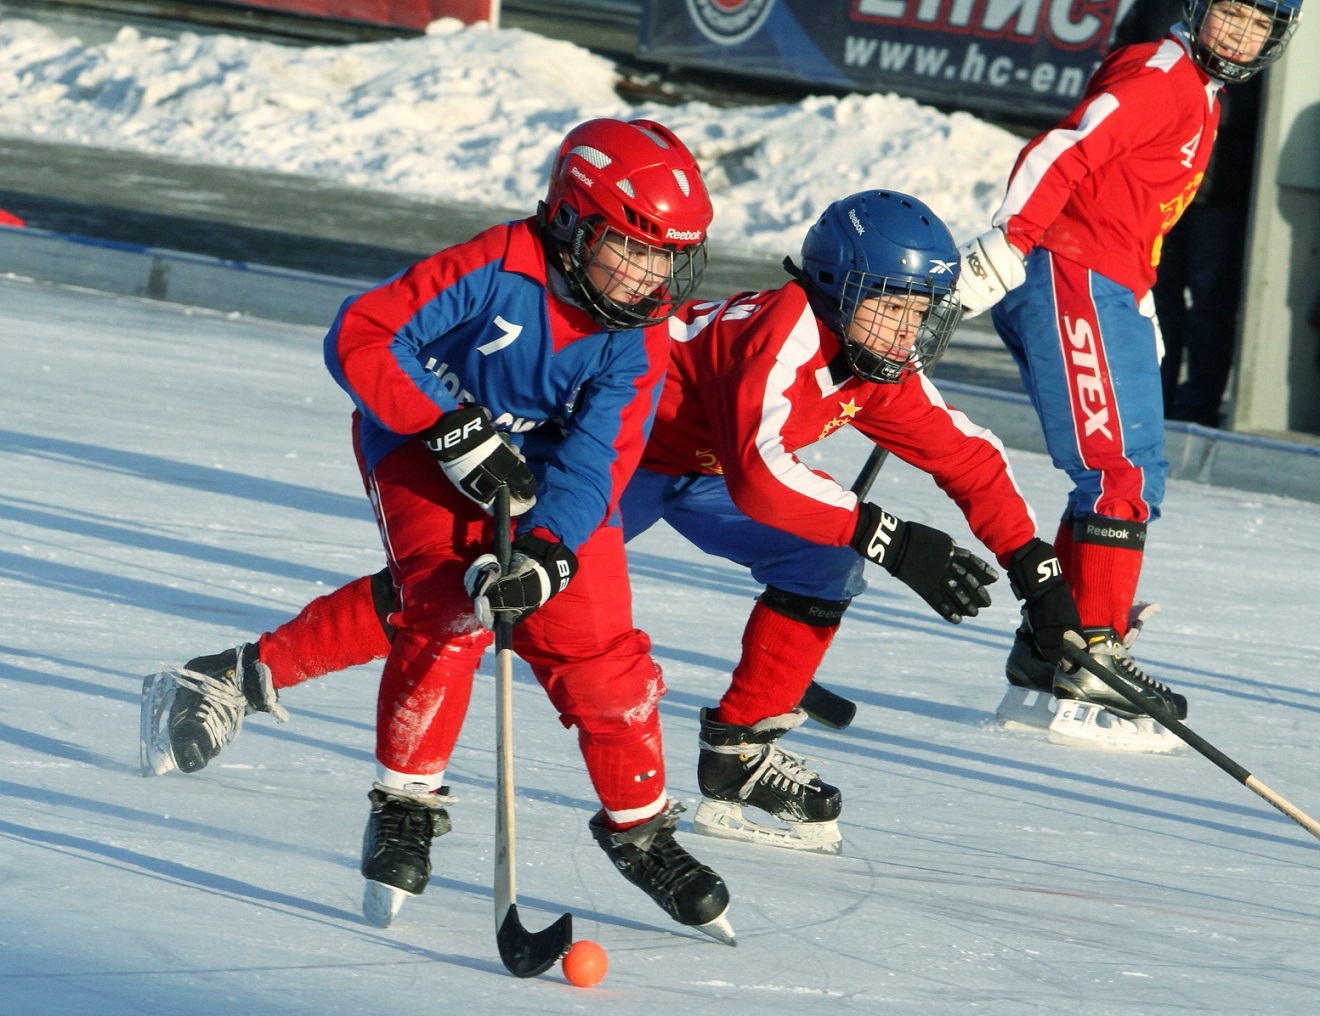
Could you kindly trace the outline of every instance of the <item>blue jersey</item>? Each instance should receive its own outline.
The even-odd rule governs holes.
[[[470,240],[429,257],[379,287],[345,301],[324,341],[324,355],[331,374],[357,405],[356,435],[367,469],[462,403],[489,409],[497,429],[514,435],[538,480],[537,505],[518,519],[519,532],[547,528],[574,551],[612,515],[649,434],[667,362],[668,342],[665,325],[605,333],[586,312],[551,293],[545,251],[531,219],[492,227]]]

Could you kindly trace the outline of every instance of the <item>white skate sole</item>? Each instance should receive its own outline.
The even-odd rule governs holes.
[[[996,711],[996,722],[1005,729],[1045,734],[1052,743],[1077,746],[1096,747],[1140,753],[1172,754],[1182,752],[1186,746],[1182,740],[1148,716],[1124,717],[1096,704],[1057,698],[1051,693],[1009,685]]]
[[[143,683],[140,722],[140,767],[142,776],[163,775],[177,769],[167,729],[169,715],[178,685],[172,671],[167,670],[145,676]]]
[[[781,822],[776,825],[761,824],[744,815],[743,805],[704,798],[692,817],[695,832],[714,837],[758,843],[764,845],[796,850],[835,854],[841,853],[842,838],[837,821],[817,822]]]
[[[372,925],[382,928],[388,928],[400,911],[405,900],[412,895],[404,890],[368,879],[364,884],[363,903],[362,907],[364,918]]]

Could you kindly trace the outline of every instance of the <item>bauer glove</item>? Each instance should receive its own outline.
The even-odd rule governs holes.
[[[1062,574],[1061,566],[1053,546],[1040,539],[1034,539],[1013,554],[1008,570],[1009,581],[1014,594],[1024,601],[1023,611],[1040,655],[1055,663],[1063,662],[1063,646],[1069,633],[1080,639],[1081,624],[1075,600]]]
[[[946,533],[919,523],[901,521],[871,503],[864,503],[851,544],[861,555],[884,568],[911,588],[944,618],[952,623],[960,623],[964,616],[977,616],[980,608],[990,606],[991,599],[984,587],[998,579],[998,572],[989,564],[968,550],[957,546]]]
[[[436,457],[447,478],[465,495],[490,512],[497,488],[503,483],[509,486],[511,514],[516,517],[526,512],[536,503],[536,480],[518,450],[491,425],[489,412],[484,407],[465,405],[445,414],[420,436]]]
[[[492,630],[497,618],[516,624],[565,588],[577,570],[578,564],[575,554],[560,542],[553,542],[531,534],[524,534],[513,541],[511,558],[507,571],[502,573],[495,555],[485,554],[475,560],[465,573],[464,584],[473,601],[474,611],[481,625]]]

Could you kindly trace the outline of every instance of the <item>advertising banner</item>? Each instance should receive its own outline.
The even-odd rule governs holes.
[[[1122,0],[645,0],[639,35],[639,55],[657,62],[858,91],[893,92],[936,104],[1038,117],[1054,117],[1071,109],[1082,94],[1084,84],[1108,50],[1116,20],[1131,2]]]

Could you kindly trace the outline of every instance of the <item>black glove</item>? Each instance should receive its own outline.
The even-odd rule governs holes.
[[[510,504],[512,516],[521,515],[535,504],[536,481],[519,451],[491,425],[489,412],[484,407],[465,405],[443,415],[438,422],[419,435],[435,455],[448,479],[466,496],[490,511],[498,486],[507,483],[511,495]]]
[[[1013,554],[1008,570],[1010,584],[1015,595],[1024,601],[1024,611],[1036,646],[1041,655],[1052,662],[1061,663],[1065,635],[1070,632],[1079,633],[1081,625],[1077,606],[1067,583],[1063,578],[1060,564],[1053,546],[1040,539],[1034,539]]]
[[[464,584],[473,599],[474,610],[480,623],[488,629],[493,629],[497,612],[516,624],[564,588],[577,571],[578,563],[575,554],[561,543],[549,541],[526,533],[513,541],[511,558],[507,572],[502,574],[495,554],[485,554],[475,560],[465,573]]]
[[[999,579],[998,572],[984,560],[955,544],[946,533],[919,523],[901,521],[870,502],[861,505],[859,521],[851,542],[852,547],[869,560],[880,565],[911,588],[944,618],[958,624],[964,616],[977,616],[980,608],[990,606],[991,598],[983,587]]]

